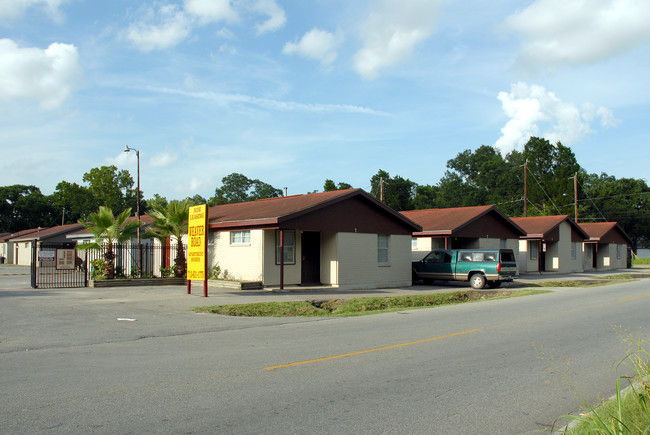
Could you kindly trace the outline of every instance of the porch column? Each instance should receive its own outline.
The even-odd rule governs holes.
[[[281,228],[280,231],[280,283],[280,290],[284,290],[284,232]]]

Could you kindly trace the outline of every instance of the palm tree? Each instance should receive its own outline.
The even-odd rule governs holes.
[[[131,213],[131,208],[127,209],[117,216],[115,216],[109,207],[100,206],[98,212],[92,214],[88,217],[88,221],[79,220],[78,222],[90,231],[94,239],[94,243],[84,244],[77,247],[83,249],[99,248],[106,243],[106,250],[104,257],[106,261],[105,274],[108,279],[113,279],[115,275],[115,270],[113,245],[127,242],[133,238],[138,228],[142,225],[141,221],[135,219],[128,220]]]
[[[183,201],[172,200],[167,206],[156,204],[148,214],[154,219],[144,237],[152,237],[156,238],[165,244],[167,239],[172,235],[177,241],[177,252],[174,269],[174,275],[177,277],[186,277],[187,265],[182,239],[183,235],[187,233],[188,229],[189,211],[189,204],[187,199]]]

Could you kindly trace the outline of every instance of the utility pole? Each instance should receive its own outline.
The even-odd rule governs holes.
[[[526,159],[524,166],[524,217],[527,217],[527,211],[528,207],[527,204],[528,200],[527,193],[527,174],[528,170],[527,167],[528,163],[528,159]]]
[[[383,204],[384,200],[384,182],[383,177],[380,177],[380,200]]]
[[[575,222],[578,223],[578,199],[577,178],[577,171],[574,175],[574,200]]]

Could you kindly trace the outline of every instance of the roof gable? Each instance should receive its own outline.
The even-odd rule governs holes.
[[[0,242],[14,241],[12,240],[15,238],[19,238],[27,235],[28,234],[37,232],[42,231],[43,231],[48,228],[35,228],[17,231],[18,232],[4,234],[1,238],[0,236]]]
[[[73,223],[64,225],[53,227],[36,232],[29,233],[24,236],[19,237],[12,239],[15,241],[22,241],[43,240],[54,237],[67,234],[82,228],[82,225],[77,223]]]
[[[521,227],[526,233],[526,238],[543,238],[549,236],[551,233],[556,232],[560,224],[567,221],[571,227],[572,231],[577,233],[581,237],[588,240],[589,236],[581,228],[567,215],[554,215],[552,216],[515,217],[511,218],[511,220]]]
[[[222,230],[237,228],[263,228],[296,227],[300,225],[299,220],[306,221],[308,216],[326,209],[330,211],[344,203],[348,206],[355,203],[373,210],[385,219],[389,219],[397,222],[402,226],[408,227],[410,232],[420,230],[419,226],[391,208],[380,202],[361,189],[348,189],[344,190],[271,198],[241,203],[220,205],[211,207],[208,212],[209,228]],[[337,219],[348,221],[348,222],[359,218],[352,213],[345,216],[337,215]]]
[[[510,232],[517,238],[526,234],[523,230],[493,205],[486,205],[484,206],[461,207],[401,211],[403,215],[422,226],[422,235],[453,235],[460,233],[464,230],[471,232],[470,228],[473,226],[479,226],[482,220],[489,221],[488,225],[501,227],[498,230]]]
[[[577,224],[588,234],[590,240],[597,241],[604,243],[623,243],[631,244],[631,240],[624,230],[619,226],[617,222],[597,222],[595,223],[581,223]]]

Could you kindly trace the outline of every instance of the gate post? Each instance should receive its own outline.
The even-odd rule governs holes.
[[[32,244],[32,249],[30,269],[31,281],[31,288],[38,288],[37,281],[37,272],[36,263],[38,256],[37,257],[38,247],[38,242],[35,238]]]

